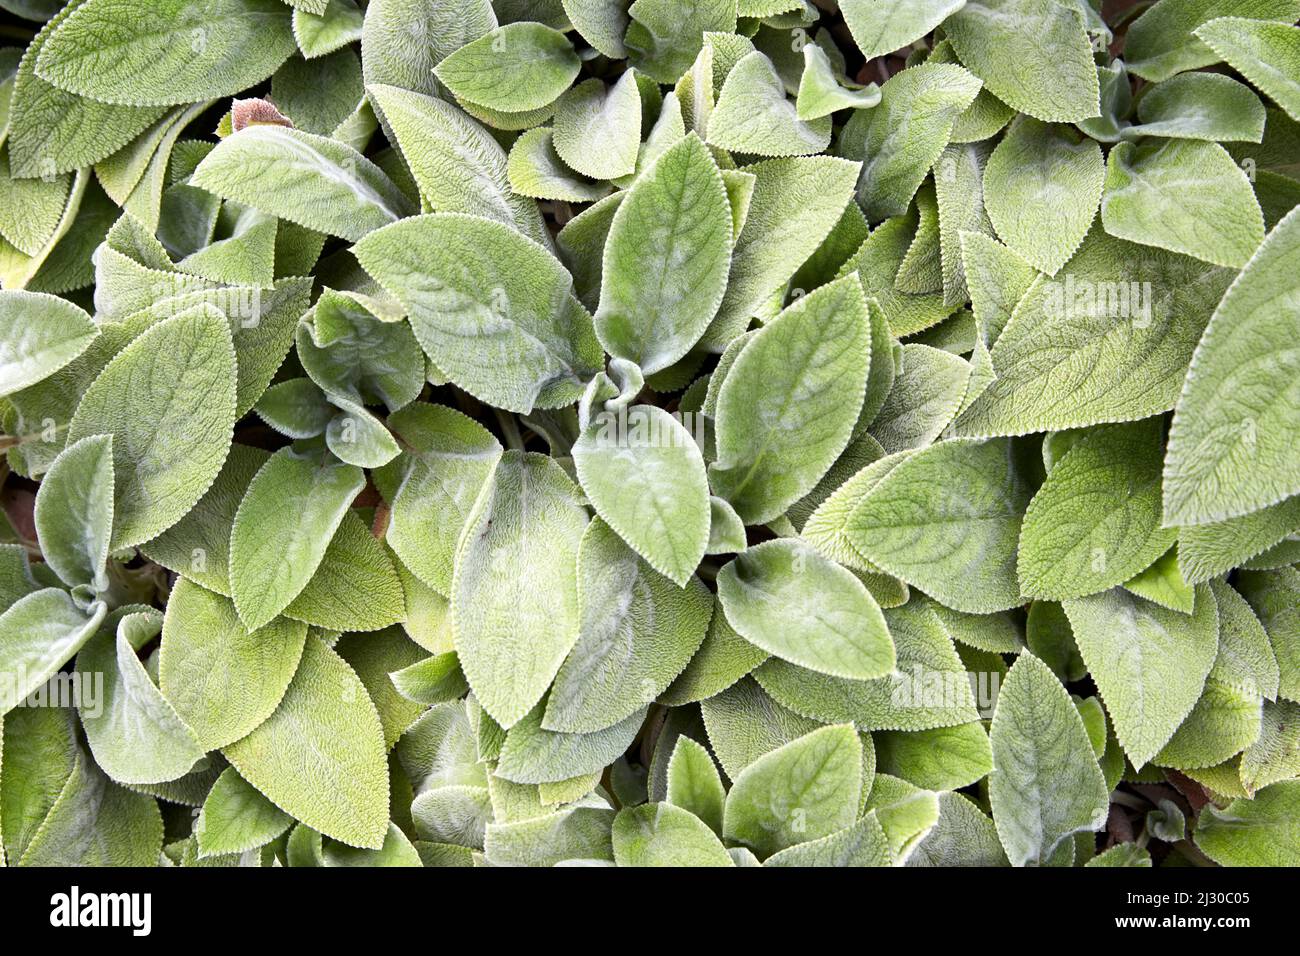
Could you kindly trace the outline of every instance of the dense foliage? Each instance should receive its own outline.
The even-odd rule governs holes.
[[[0,0],[11,14],[0,51],[0,360],[5,541],[0,547],[0,857],[15,865],[1300,865],[1300,211],[1300,0],[635,0]]]

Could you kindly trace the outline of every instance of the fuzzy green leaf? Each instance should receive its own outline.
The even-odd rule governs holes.
[[[1243,515],[1274,504],[1300,491],[1300,450],[1292,432],[1297,408],[1288,383],[1294,382],[1300,356],[1294,348],[1293,322],[1300,300],[1291,269],[1300,250],[1300,212],[1292,212],[1275,227],[1220,302],[1195,353],[1171,426],[1164,478],[1164,517],[1169,524],[1203,524]],[[1231,402],[1221,398],[1228,391],[1234,396]]]

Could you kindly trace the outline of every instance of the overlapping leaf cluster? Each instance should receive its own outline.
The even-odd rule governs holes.
[[[1300,864],[1300,212],[1300,1],[1161,0],[1136,6],[1073,0],[250,0],[3,0],[31,42],[0,51],[0,373],[8,543],[0,545],[0,856],[11,864],[320,865],[1097,865]]]

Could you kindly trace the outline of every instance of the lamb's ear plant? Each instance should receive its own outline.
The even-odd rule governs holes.
[[[13,865],[498,866],[1300,865],[1300,1],[1107,3],[1036,0],[902,2],[351,0],[8,2],[0,84],[0,860]]]

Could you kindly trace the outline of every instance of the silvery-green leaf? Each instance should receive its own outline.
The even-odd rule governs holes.
[[[901,367],[881,408],[868,431],[888,454],[927,446],[937,439],[956,414],[966,393],[971,373],[971,366],[959,356],[922,344],[903,344]]]
[[[625,42],[630,63],[640,72],[660,83],[673,84],[689,69],[704,45],[704,35],[709,32],[734,33],[737,25],[737,0],[635,0],[629,11],[631,22],[625,34]]]
[[[83,354],[99,333],[95,325],[84,311],[72,303],[52,295],[12,290],[0,292],[0,383],[0,394],[8,395],[38,383],[63,368]]]
[[[892,218],[879,225],[840,271],[842,275],[856,274],[866,294],[884,321],[880,333],[897,337],[910,335],[938,324],[956,311],[956,306],[947,306],[939,293],[913,294],[904,292],[896,286],[896,278],[907,256],[914,238],[915,218],[909,215]],[[883,366],[889,369],[891,360],[883,354],[884,349],[876,349],[875,318],[873,314],[872,367]],[[887,376],[888,384],[892,384],[892,376]]]
[[[1089,867],[1148,867],[1152,865],[1150,854],[1148,850],[1132,842],[1117,844],[1088,861],[1083,865]]]
[[[992,236],[994,229],[986,210],[984,178],[992,147],[985,143],[946,146],[933,167],[939,225],[939,241],[942,270],[942,285],[945,306],[961,305],[970,298],[965,278],[960,243],[961,232],[969,231]]]
[[[1213,675],[1216,679],[1270,700],[1276,699],[1279,689],[1280,673],[1277,660],[1266,631],[1249,604],[1236,590],[1220,578],[1208,582],[1219,612],[1220,634],[1220,646]]]
[[[383,731],[386,751],[392,747],[408,727],[424,713],[426,707],[399,693],[390,676],[392,672],[417,663],[424,657],[423,649],[408,638],[401,627],[394,625],[375,633],[341,635],[333,647],[360,679],[377,711]]]
[[[512,727],[538,703],[579,636],[577,572],[579,545],[589,520],[580,503],[578,490],[553,459],[511,451],[505,454],[469,516],[457,559],[451,597],[454,640],[465,675],[484,709],[503,727]]]
[[[518,195],[538,199],[581,203],[596,201],[608,195],[610,188],[608,184],[589,180],[572,171],[559,156],[553,141],[554,131],[550,126],[527,130],[515,142],[508,157],[507,174],[511,190]]]
[[[757,759],[737,776],[726,801],[723,827],[728,840],[747,846],[763,859],[793,845],[827,836],[850,825],[856,817],[862,790],[862,745],[851,726],[839,725],[819,729]]]
[[[411,811],[416,835],[422,839],[475,848],[482,848],[486,826],[493,818],[490,794],[486,787],[454,785],[441,787],[418,794],[412,802]]]
[[[653,567],[681,587],[685,585],[705,554],[709,539],[710,517],[709,492],[702,454],[693,436],[676,417],[652,405],[639,405],[626,410],[600,412],[574,445],[573,456],[583,490],[599,515]]]
[[[880,88],[873,83],[861,88],[855,86],[847,88],[840,84],[828,55],[817,43],[809,43],[804,46],[804,71],[801,77],[796,103],[798,120],[809,122],[829,115],[841,109],[861,109],[875,107],[881,100]]]
[[[928,171],[947,144],[957,117],[972,103],[980,89],[980,81],[965,69],[951,64],[924,64],[900,71],[881,86],[882,101],[871,110],[855,112],[844,129],[839,146],[842,155],[864,161],[858,185],[858,200],[871,223],[904,213]]]
[[[1278,669],[1267,635],[1245,600],[1223,581],[1215,580],[1209,585],[1218,610],[1220,640],[1217,655],[1200,698],[1193,709],[1155,759],[1162,766],[1193,769],[1221,764],[1237,755],[1261,737],[1261,695],[1275,697],[1278,684]]]
[[[156,801],[147,795],[130,791],[112,782],[84,752],[79,752],[73,769],[49,813],[18,863],[25,867],[80,867],[84,866],[145,867],[157,866],[163,842],[163,821]]]
[[[1249,602],[1267,633],[1280,669],[1279,695],[1293,701],[1300,702],[1300,572],[1293,568],[1283,568],[1271,571],[1238,572],[1233,585]]]
[[[37,75],[36,68],[40,54],[52,34],[81,4],[69,3],[48,21],[27,47],[14,77],[7,136],[8,152],[13,172],[19,176],[52,176],[94,164],[120,149],[163,114],[165,108],[107,104],[58,88]]]
[[[3,848],[9,861],[18,862],[42,824],[76,766],[78,749],[74,733],[75,717],[70,709],[49,707],[21,707],[4,715],[0,755],[3,759],[3,774],[0,778],[0,822],[3,827]]]
[[[195,186],[309,228],[354,241],[411,213],[410,201],[374,163],[344,143],[313,134],[271,125],[253,125],[223,140],[198,166],[191,180]]]
[[[363,468],[375,469],[387,464],[399,455],[401,449],[382,423],[359,403],[340,396],[334,399],[339,408],[328,424],[325,433],[327,447],[338,458],[348,464]]]
[[[706,554],[716,554],[737,553],[747,548],[747,537],[743,522],[729,503],[716,496],[710,496],[710,534]]]
[[[528,820],[505,824],[489,823],[486,829],[484,848],[487,862],[494,866],[553,866],[568,860],[614,861],[610,830],[616,813],[609,807],[578,805]]]
[[[871,594],[854,575],[794,538],[763,543],[742,553],[718,574],[719,596],[731,625],[748,641],[781,658],[827,675],[864,681],[884,677],[894,670],[894,649],[885,620]]]
[[[987,211],[1000,239],[1013,251],[1040,270],[1054,276],[1070,260],[1087,233],[1101,200],[1105,169],[1099,145],[1064,126],[1050,125],[1026,116],[1015,121],[990,158],[985,177]]]
[[[558,31],[537,22],[509,23],[461,47],[443,59],[434,69],[435,75],[456,97],[492,110],[514,113],[538,109],[553,103],[570,85],[579,72],[580,61],[568,39]]]
[[[1006,126],[1016,115],[1017,111],[1000,100],[986,88],[980,90],[975,99],[958,118],[953,127],[950,142],[956,144],[982,142],[990,139]],[[950,41],[944,39],[935,44],[925,61],[934,64],[944,63],[960,65],[960,61]]]
[[[295,325],[310,303],[313,280],[301,277],[280,279],[269,289],[238,285],[219,287],[204,282],[205,288],[184,292],[173,297],[157,299],[157,275],[150,278],[153,290],[143,289],[146,300],[138,311],[114,319],[122,324],[116,328],[133,330],[131,336],[161,321],[206,303],[223,314],[230,327],[238,364],[236,384],[236,419],[243,417],[261,397],[292,346]],[[101,337],[112,340],[114,336],[111,325],[101,331]],[[101,263],[108,250],[101,250]]]
[[[554,103],[538,109],[521,112],[503,112],[490,109],[463,99],[457,98],[457,105],[475,119],[494,129],[506,132],[531,130],[550,120],[554,112]]]
[[[144,542],[177,523],[205,493],[218,474],[230,447],[236,402],[236,357],[228,320],[213,307],[201,306],[154,325],[131,343],[109,363],[86,391],[67,430],[70,444],[92,435],[112,435],[116,482],[113,548]]]
[[[1294,496],[1262,509],[1222,521],[1183,527],[1178,530],[1178,563],[1186,581],[1193,584],[1209,580],[1249,561],[1300,529],[1300,496]]]
[[[316,437],[324,434],[337,409],[329,403],[321,389],[309,378],[301,377],[284,381],[271,386],[258,401],[254,409],[257,415],[272,428],[291,439],[300,440]]]
[[[691,812],[717,834],[722,834],[725,791],[716,766],[707,749],[701,744],[686,737],[679,737],[668,764],[667,802]]]
[[[568,166],[583,175],[596,180],[618,179],[635,171],[641,138],[642,106],[634,71],[628,71],[610,88],[598,79],[583,81],[564,93],[557,102],[554,123],[554,144],[556,151]]]
[[[1034,268],[1005,246],[984,234],[973,232],[963,232],[960,237],[963,262],[963,271],[971,298],[973,313],[985,344],[990,347],[994,344],[1009,321],[1017,305],[1029,289],[1038,273]]]
[[[1135,767],[1141,768],[1156,755],[1195,706],[1216,657],[1218,645],[1218,613],[1213,595],[1205,584],[1197,587],[1195,614],[1187,615],[1167,609],[1117,588],[1100,594],[1063,602],[1080,651],[1099,690],[1122,746]]]
[[[660,701],[673,707],[710,698],[726,690],[748,674],[768,657],[768,653],[751,644],[738,634],[727,621],[720,602],[715,602],[712,620],[704,641],[685,669],[661,696]]]
[[[886,836],[890,853],[895,865],[905,865],[919,844],[923,842],[938,821],[940,810],[937,793],[921,789],[899,778],[882,773],[876,775],[872,789],[865,806],[867,811],[876,815]]]
[[[47,261],[51,259],[59,243],[75,224],[81,204],[91,180],[91,171],[83,168],[74,179],[62,215],[53,233],[41,249],[33,256],[26,255],[0,236],[0,281],[6,289],[21,290],[30,285],[37,286],[39,275]]]
[[[537,784],[538,796],[542,804],[549,807],[581,801],[593,794],[595,790],[601,783],[604,773],[604,768],[566,780],[552,783]]]
[[[1082,721],[1066,693],[1049,668],[1030,653],[1021,654],[1003,684],[990,732],[994,765],[989,781],[989,796],[999,836],[1012,865],[1045,864],[1053,858],[1058,846],[1074,833],[1098,830],[1105,824],[1108,808],[1107,790]]]
[[[104,102],[135,105],[169,105],[233,95],[265,79],[296,50],[288,8],[274,0],[205,0],[197,5],[176,0],[149,3],[144,0],[88,0],[58,25],[41,50],[36,66],[38,76],[60,88]],[[111,57],[103,55],[106,48],[114,51]]]
[[[1242,567],[1251,570],[1272,570],[1296,563],[1300,556],[1300,535],[1290,534],[1274,546],[1245,562]]]
[[[1242,783],[1251,792],[1283,780],[1294,779],[1300,772],[1300,704],[1284,701],[1264,701],[1262,727],[1258,737],[1243,753],[1240,768]]]
[[[1214,264],[1239,268],[1246,264],[1264,237],[1264,220],[1246,175],[1219,144],[1191,140],[1167,140],[1139,145],[1120,143],[1110,151],[1100,215],[1107,232],[1120,238],[1185,254]]]
[[[573,275],[573,290],[584,305],[594,311],[601,298],[602,265],[604,246],[614,220],[614,214],[628,194],[624,191],[607,197],[593,204],[567,222],[555,240],[561,259]]]
[[[342,464],[323,454],[299,453],[288,447],[272,456],[252,480],[235,516],[231,532],[230,555],[230,588],[241,619],[253,631],[267,624],[297,597],[320,565],[328,545],[351,504],[364,485],[364,476],[357,466]]]
[[[876,749],[878,771],[899,777],[921,788],[939,791],[957,790],[982,780],[994,767],[988,735],[982,722],[977,721],[949,727],[910,732],[882,731],[873,735]]]
[[[575,401],[600,364],[600,350],[589,317],[574,296],[571,276],[547,250],[508,227],[493,221],[459,214],[438,214],[407,219],[367,237],[353,249],[362,266],[403,303],[420,344],[439,369],[459,386],[499,408],[526,414],[536,407],[558,407]]]
[[[454,652],[446,652],[425,659],[393,672],[389,676],[398,692],[409,700],[426,705],[438,704],[458,699],[468,690],[468,685],[460,668],[458,658]]]
[[[487,786],[487,775],[476,744],[476,729],[466,702],[457,701],[433,706],[408,729],[396,746],[394,753],[417,794],[430,790],[455,785],[482,787]]]
[[[829,156],[780,158],[753,164],[744,171],[756,177],[746,217],[735,242],[729,281],[720,310],[700,345],[719,352],[734,338],[746,329],[753,315],[776,291],[784,286],[835,227],[851,201],[860,165]]]
[[[108,557],[113,518],[114,477],[111,435],[87,437],[65,449],[46,472],[36,496],[34,519],[45,561],[70,586],[89,583],[99,593],[107,589],[106,564]]]
[[[259,630],[248,631],[239,619],[232,601],[181,578],[172,591],[163,622],[158,684],[167,700],[196,735],[205,752],[222,748],[252,731],[275,712],[298,667],[307,633],[307,625],[280,617]]]
[[[1292,23],[1300,16],[1300,4],[1292,0],[1162,0],[1134,21],[1128,29],[1125,44],[1125,57],[1132,72],[1151,82],[1163,81],[1177,73],[1217,63],[1222,57],[1195,35],[1198,28],[1214,18],[1247,15],[1254,18]]]
[[[709,120],[708,139],[711,145],[728,150],[766,156],[793,156],[819,153],[830,144],[831,123],[827,116],[806,121],[798,115],[796,104],[787,98],[784,87],[773,63],[761,52],[756,50],[742,58],[727,75]]]
[[[1027,292],[990,352],[998,376],[955,422],[958,435],[1021,434],[1111,422],[1139,420],[1171,408],[1213,307],[1233,279],[1230,270],[1211,268],[1197,260],[1116,239],[1095,226],[1079,250],[1055,279],[1038,278]]]
[[[841,455],[809,494],[789,508],[785,516],[797,531],[802,532],[809,520],[831,496],[835,494],[866,467],[886,456],[878,441],[869,434],[861,434],[853,439]]]
[[[439,0],[372,0],[367,4],[361,45],[364,77],[367,84],[383,84],[410,90],[431,96],[439,95],[439,87],[432,69],[446,56],[470,42],[486,35],[498,25],[490,0],[465,0],[450,5]]]
[[[333,136],[362,106],[365,96],[361,62],[355,51],[349,48],[339,50],[318,59],[291,58],[273,76],[269,98],[278,111],[292,121],[294,128],[323,136]],[[335,138],[346,142],[347,136],[340,135]]]
[[[968,614],[953,610],[931,600],[927,605],[951,638],[958,643],[989,654],[1019,654],[1026,646],[1014,611],[989,614]]]
[[[594,48],[607,57],[618,59],[626,58],[627,54],[624,39],[629,23],[629,18],[624,0],[562,0],[563,9],[577,32]]]
[[[1196,824],[1193,837],[1196,846],[1212,859],[1224,866],[1294,866],[1300,863],[1300,837],[1295,826],[1295,818],[1300,805],[1300,780],[1289,780],[1274,784],[1258,793],[1251,799],[1238,799],[1222,810],[1210,804],[1203,808]]]
[[[870,811],[854,824],[825,837],[800,843],[782,850],[768,858],[763,865],[773,867],[884,867],[893,865],[893,856],[887,836],[878,819],[875,811]]]
[[[0,236],[25,255],[37,256],[54,236],[65,209],[72,181],[71,175],[23,179],[15,178],[11,173],[8,151],[0,148]]]
[[[614,857],[620,867],[729,867],[735,865],[720,840],[706,824],[687,810],[670,803],[654,803],[623,809],[615,820],[612,833]]]
[[[1251,796],[1241,784],[1239,776],[1239,757],[1215,767],[1192,769],[1182,773],[1202,785],[1225,801],[1229,801],[1235,798],[1246,798]]]
[[[372,534],[365,522],[355,512],[346,512],[341,525],[330,541],[318,568],[301,592],[284,610],[284,615],[328,630],[366,632],[382,629],[400,621],[405,611],[403,586],[389,554]]]
[[[352,411],[352,406],[384,404],[392,412],[410,404],[419,394],[426,381],[426,366],[414,336],[407,323],[378,318],[363,300],[325,288],[315,305],[299,322],[296,338],[297,355],[305,371],[341,409]]]
[[[1177,75],[1149,89],[1138,103],[1138,124],[1123,131],[1122,137],[1155,136],[1213,141],[1241,140],[1258,143],[1264,136],[1266,113],[1263,103],[1247,87],[1229,77],[1213,73],[1192,72]]]
[[[642,144],[638,148],[635,172],[616,180],[615,186],[626,187],[648,168],[669,148],[685,137],[688,133],[676,92],[670,92],[665,98],[658,116]],[[733,187],[735,183],[753,182],[750,176],[737,170],[729,170],[730,176],[724,175],[724,182],[728,182],[729,198],[734,191]],[[653,103],[643,97],[642,108],[646,116]],[[736,222],[734,231],[738,232],[741,222]],[[733,209],[736,204],[733,197]]]
[[[323,849],[323,861],[325,867],[423,867],[422,859],[415,846],[395,823],[390,822],[381,847],[377,849],[361,849],[334,842],[325,845]]]
[[[878,567],[923,590],[951,608],[972,613],[991,613],[1023,603],[1014,569],[1017,542],[1029,493],[1017,470],[1009,441],[973,442],[958,440],[942,442],[915,453],[896,466],[859,502],[849,518],[845,534],[856,550]]]
[[[965,0],[842,0],[840,7],[855,42],[867,60],[899,50],[924,37],[965,5]]]
[[[1142,571],[1124,583],[1123,587],[1130,592],[1173,610],[1186,614],[1192,614],[1195,604],[1195,589],[1183,579],[1177,563],[1175,550],[1171,549]]]
[[[640,175],[615,213],[604,249],[600,305],[594,320],[601,342],[612,355],[636,362],[647,375],[661,371],[686,355],[704,333],[722,301],[731,262],[732,221],[723,180],[705,145],[692,134],[666,151],[650,168]]]
[[[176,269],[218,282],[249,286],[259,289],[270,289],[274,283],[276,237],[278,232],[278,221],[274,218],[254,210],[242,218],[234,234],[211,244],[187,256],[178,264]]]
[[[194,826],[200,857],[207,857],[230,853],[241,853],[265,845],[286,831],[293,822],[291,817],[278,808],[240,776],[233,768],[226,768],[209,793]]]
[[[914,199],[917,213],[916,229],[894,280],[894,286],[898,291],[913,294],[936,293],[942,291],[943,276],[940,243],[939,210],[933,182],[922,183]]]
[[[270,455],[264,451],[235,443],[232,447],[226,461],[212,486],[181,521],[167,531],[143,545],[142,550],[157,563],[200,584],[205,588],[228,596],[230,592],[229,571],[229,540],[234,517],[248,485]]]
[[[1114,143],[1119,141],[1124,131],[1130,124],[1128,120],[1132,105],[1132,89],[1124,61],[1117,59],[1108,66],[1098,66],[1097,70],[1100,89],[1100,116],[1081,120],[1075,124],[1079,129],[1100,142]]]
[[[938,794],[940,813],[938,823],[915,848],[906,865],[911,866],[1007,866],[1008,862],[993,821],[964,794],[946,792]]]
[[[970,0],[944,23],[944,29],[963,64],[981,79],[991,92],[1020,111],[1045,121],[1071,122],[1099,115],[1099,88],[1092,50],[1081,12],[1052,0]]]
[[[363,33],[364,13],[354,0],[328,0],[322,12],[308,11],[301,8],[295,9],[293,17],[293,32],[300,51],[308,59],[325,56],[360,39]]]
[[[784,706],[822,722],[853,721],[859,728],[914,731],[963,724],[979,719],[971,679],[946,632],[927,604],[917,599],[903,606],[884,611],[896,648],[898,661],[894,674],[877,680],[861,681],[832,678],[777,660],[770,660],[755,671],[755,676],[767,692]]]
[[[400,484],[392,503],[386,539],[410,571],[441,594],[450,593],[457,544],[468,515],[480,491],[489,480],[503,449],[489,431],[468,417],[445,406],[417,403],[392,414],[387,423],[404,447],[403,457],[391,466]]]
[[[713,609],[713,599],[700,580],[691,578],[683,588],[647,566],[603,521],[594,520],[585,531],[578,554],[578,587],[579,637],[555,677],[543,719],[544,728],[571,734],[592,733],[614,725],[653,701],[684,668],[703,642]]]
[[[162,624],[162,615],[157,611],[127,615],[115,629],[103,628],[78,652],[77,673],[87,685],[94,675],[102,675],[103,690],[93,704],[83,698],[79,710],[86,737],[98,765],[116,781],[127,784],[150,784],[173,780],[187,774],[205,752],[193,730],[180,717],[155,684],[136,651],[157,636]]]
[[[1300,491],[1297,443],[1294,439],[1295,402],[1290,392],[1296,360],[1289,320],[1298,306],[1292,268],[1300,243],[1300,212],[1292,212],[1273,229],[1219,304],[1192,361],[1171,425],[1164,475],[1164,515],[1167,523],[1184,525],[1203,524],[1240,516],[1276,503]],[[1232,402],[1221,398],[1231,391]]]
[[[1150,565],[1173,545],[1177,530],[1160,526],[1161,421],[1156,417],[1130,425],[1115,425],[1096,431],[1079,443],[1053,468],[1027,509],[1021,534],[1017,569],[1023,592],[1028,596],[1061,600],[1101,591],[1122,583]]]
[[[1153,760],[1163,767],[1195,768],[1218,765],[1240,754],[1260,738],[1263,714],[1258,693],[1237,683],[1231,683],[1218,679],[1230,670],[1222,665],[1225,655],[1221,652],[1194,707]]]
[[[389,786],[382,729],[377,714],[361,682],[341,658],[317,639],[307,640],[298,670],[274,714],[249,735],[222,750],[241,776],[284,811],[330,837],[353,846],[373,848],[381,847],[388,825]]]
[[[724,383],[718,399],[717,430],[718,460],[709,467],[713,492],[728,500],[748,525],[769,521],[810,491],[847,445],[861,406],[870,359],[868,313],[860,285],[848,276],[801,298],[758,332],[741,352]]]
[[[700,709],[710,746],[727,776],[734,780],[744,769],[760,757],[817,729],[822,722],[798,715],[775,701],[753,679],[745,678],[714,697],[702,701]]]
[[[41,588],[34,575],[27,548],[17,543],[0,543],[0,608],[7,609],[19,599]]]
[[[1292,9],[1286,23],[1266,22],[1255,18],[1224,17],[1207,22],[1195,31],[1195,36],[1231,65],[1280,106],[1294,119],[1300,119],[1300,81],[1297,77],[1297,69],[1300,65],[1300,30],[1293,24],[1298,15],[1294,4],[1287,4]]]

